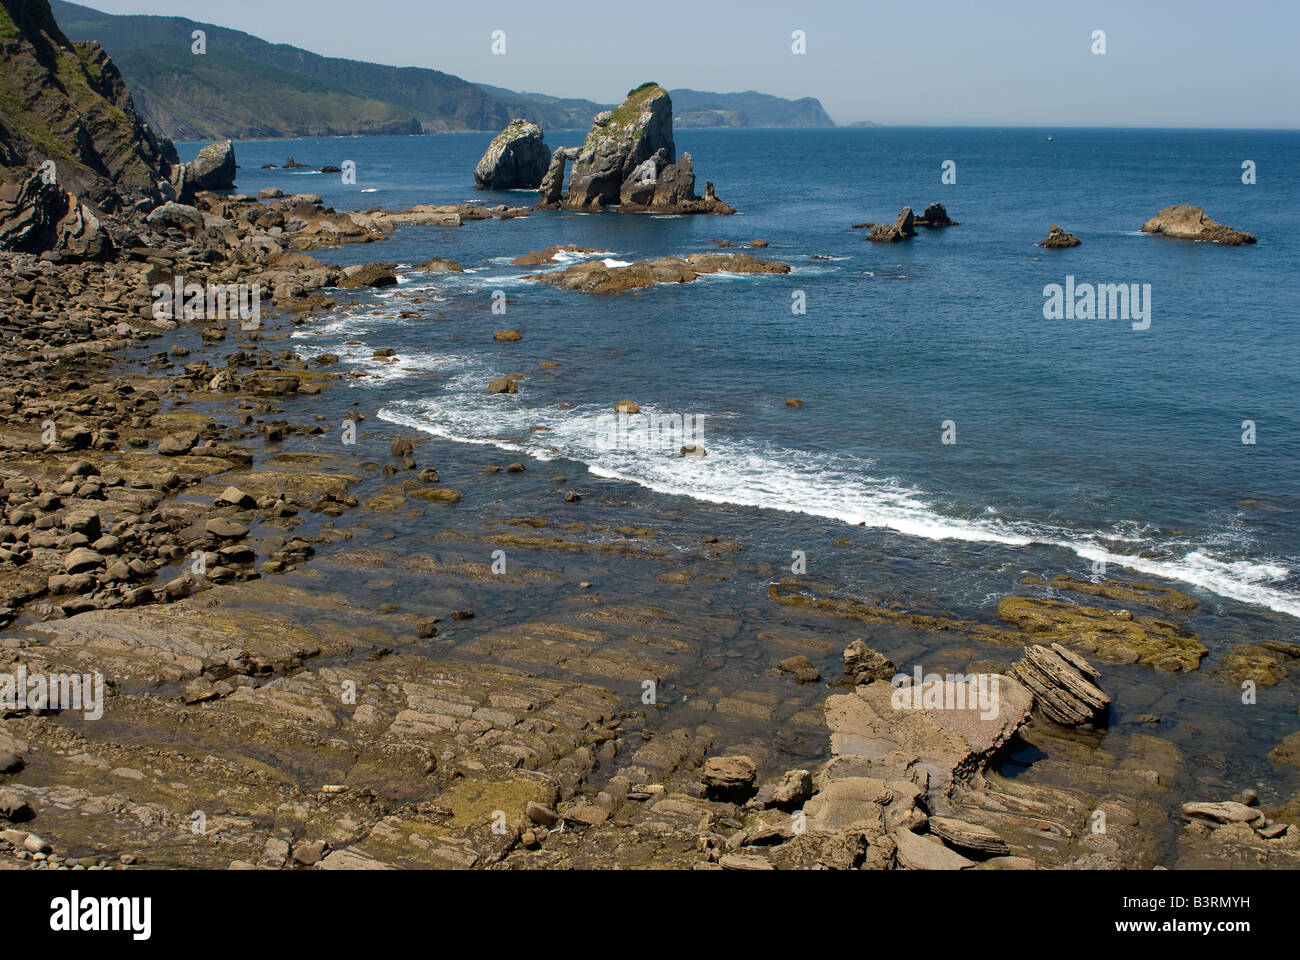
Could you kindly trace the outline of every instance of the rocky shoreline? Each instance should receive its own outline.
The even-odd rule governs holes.
[[[1105,686],[1105,671],[1036,654],[1024,665],[975,659],[946,642],[925,664],[950,662],[957,673],[1000,678],[998,718],[940,705],[899,712],[890,677],[910,670],[852,637],[873,622],[1013,648],[1064,641],[1089,658],[1195,670],[1205,647],[1166,618],[1185,616],[1196,601],[1165,588],[1055,580],[1091,601],[1083,607],[1009,596],[998,612],[1009,626],[844,602],[804,581],[775,586],[751,656],[771,665],[744,683],[709,681],[707,636],[739,637],[740,614],[699,602],[702,582],[764,575],[739,544],[701,535],[684,555],[654,528],[599,531],[558,497],[555,515],[469,523],[431,554],[368,545],[371,517],[446,509],[495,474],[383,428],[352,453],[299,455],[284,448],[339,429],[310,414],[312,396],[337,384],[330,356],[307,357],[281,346],[285,334],[344,296],[350,272],[283,249],[253,267],[285,306],[254,331],[233,320],[200,328],[197,349],[151,355],[139,345],[180,325],[141,316],[145,304],[110,263],[55,269],[46,261],[10,257],[6,266],[29,284],[3,306],[30,321],[10,332],[0,470],[4,474],[7,671],[103,673],[109,688],[101,722],[68,712],[6,711],[0,726],[4,866],[47,869],[174,867],[293,869],[642,867],[712,869],[826,868],[913,869],[1297,865],[1296,806],[1263,812],[1250,797],[1168,796],[1182,760],[1168,742],[1144,733],[1091,741],[1067,705]],[[1006,776],[994,762],[1016,743],[1043,750],[1061,785]],[[110,301],[122,308],[80,334],[75,310],[54,321],[43,307],[76,288],[88,314]],[[159,234],[155,257],[190,270],[210,266],[203,244]],[[331,571],[406,583],[403,603],[377,605]],[[1262,682],[1285,672],[1289,653],[1251,647],[1241,666]],[[551,595],[550,614],[520,621],[505,612],[521,589]],[[666,592],[650,606],[618,584],[656,577]],[[589,587],[575,582],[568,563],[589,553],[601,572]],[[498,577],[481,558],[498,548],[526,558]],[[647,679],[662,690],[657,704],[642,701]],[[44,420],[55,421],[57,443],[40,441]],[[354,425],[365,431],[374,411],[356,410]],[[241,211],[269,206],[222,199]],[[1171,803],[1186,826],[1168,824]]]
[[[378,423],[378,410],[332,396],[357,371],[291,337],[399,280],[393,262],[324,263],[305,251],[381,242],[395,230],[527,217],[525,207],[430,203],[400,211],[336,212],[311,195],[266,190],[257,198],[201,190],[229,174],[234,156],[219,147],[184,167],[144,134],[132,160],[78,185],[29,170],[0,196],[0,357],[0,677],[100,677],[102,698],[73,707],[44,699],[0,702],[0,869],[968,869],[1300,866],[1300,797],[1264,805],[1252,786],[1189,792],[1199,760],[1155,732],[1211,652],[1191,623],[1199,601],[1164,585],[1023,575],[991,612],[950,612],[916,597],[858,597],[831,580],[784,576],[707,511],[633,502],[613,480],[540,474],[537,465]],[[663,88],[648,83],[596,123],[581,149],[554,151],[541,185],[543,207],[729,213],[710,188],[696,198],[690,156],[676,156]],[[712,252],[623,264],[589,260],[529,277],[570,290],[604,294],[724,272],[788,273],[785,262]],[[1294,644],[1244,643],[1214,661],[1217,682],[1293,685]],[[871,238],[888,243],[956,223],[935,203],[918,222],[908,208]],[[1107,728],[1119,681],[1143,684],[1149,712]],[[1269,754],[1281,766],[1300,762],[1294,733]],[[464,272],[460,264],[434,256],[413,269],[428,274]],[[514,259],[519,264],[550,265],[568,243]],[[505,374],[483,386],[507,394],[520,388]],[[1198,218],[1217,242],[1245,242]],[[396,350],[379,348],[373,360],[400,365]],[[575,164],[567,195],[557,189],[568,161]],[[494,341],[518,342],[519,330],[495,330]]]

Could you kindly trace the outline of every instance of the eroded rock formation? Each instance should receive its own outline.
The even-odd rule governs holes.
[[[696,196],[693,166],[689,153],[678,159],[673,134],[672,102],[666,90],[656,83],[646,83],[630,92],[628,98],[618,108],[598,114],[581,148],[559,148],[553,153],[539,192],[540,206],[594,211],[617,203],[621,212],[709,213],[730,214],[736,211],[718,198],[711,183],[706,184],[704,197]],[[565,165],[573,162],[567,195],[563,190]]]
[[[537,189],[543,180],[551,163],[551,155],[545,143],[542,129],[539,125],[522,119],[515,119],[499,134],[493,138],[474,171],[475,184],[477,189]]]

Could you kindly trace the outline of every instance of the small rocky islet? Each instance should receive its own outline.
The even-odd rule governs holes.
[[[330,266],[306,251],[381,240],[396,229],[528,216],[526,207],[426,204],[402,211],[336,212],[310,194],[221,194],[234,170],[233,146],[216,143],[188,166],[141,128],[105,57],[65,43],[39,15],[22,28],[105,84],[79,111],[120,110],[126,127],[91,125],[67,142],[69,176],[52,183],[33,169],[8,169],[0,193],[0,332],[4,339],[0,380],[0,642],[6,671],[102,673],[108,685],[103,724],[52,711],[4,710],[0,725],[0,867],[26,869],[192,868],[297,869],[638,867],[726,870],[1136,868],[1300,865],[1300,797],[1267,809],[1250,787],[1229,796],[1177,795],[1194,762],[1156,732],[1158,715],[1108,728],[1119,671],[1144,671],[1170,685],[1210,668],[1224,684],[1287,682],[1300,648],[1274,640],[1215,653],[1191,625],[1198,601],[1167,586],[1026,575],[989,616],[845,595],[838,584],[776,578],[770,565],[707,528],[708,514],[658,518],[628,506],[618,527],[585,513],[600,485],[551,493],[553,513],[466,515],[477,488],[508,505],[525,483],[570,486],[516,464],[373,426],[375,411],[352,407],[341,428],[362,438],[356,447],[311,444],[340,430],[316,405],[346,379],[332,354],[303,355],[288,334],[376,289],[395,287],[399,267],[386,261]],[[526,179],[544,208],[728,214],[710,187],[695,197],[691,157],[675,154],[666,94],[652,83],[595,124],[583,146],[546,152],[539,131],[513,131],[482,171],[487,189]],[[618,293],[721,271],[786,274],[790,266],[744,253],[703,253],[611,265],[591,258],[533,275],[533,281],[587,293]],[[261,286],[268,317],[252,330],[232,318],[204,321],[184,346],[185,321],[157,316],[151,290],[181,275]],[[1249,243],[1197,211],[1169,207],[1147,232],[1228,244]],[[899,685],[925,649],[926,660],[993,683],[992,700],[951,707],[970,687],[947,679]],[[871,239],[890,243],[955,223],[934,203],[918,221],[908,207]],[[516,258],[517,265],[554,266],[557,253],[597,254],[569,243]],[[410,526],[427,516],[459,516],[410,550]],[[1041,752],[1032,778],[1002,768],[1013,749]],[[730,645],[752,662],[743,677],[717,672]],[[747,583],[752,600],[723,591],[701,606],[701,585]],[[501,576],[481,559],[502,547],[523,558]],[[432,275],[463,272],[457,262],[434,257],[411,269]],[[523,375],[501,375],[490,387],[510,403]],[[1294,734],[1273,750],[1274,763],[1296,764]],[[504,352],[523,335],[494,330]],[[645,701],[647,680],[667,693]],[[656,584],[653,603],[634,585]]]

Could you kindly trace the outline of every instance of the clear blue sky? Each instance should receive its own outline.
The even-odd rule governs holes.
[[[649,0],[580,3],[539,0],[220,0],[87,0],[86,5],[110,12],[186,16],[329,55],[391,64],[433,67],[473,81],[560,96],[617,102],[629,88],[651,78],[667,86],[723,91],[752,89],[787,97],[816,96],[839,124],[866,119],[888,124],[1131,125],[1295,128],[1300,125],[1300,0],[970,0],[729,0],[695,0],[681,5]],[[807,54],[793,55],[791,33],[798,28],[807,34]],[[506,31],[506,55],[491,54],[491,32]],[[1106,31],[1106,55],[1093,55],[1091,34]]]

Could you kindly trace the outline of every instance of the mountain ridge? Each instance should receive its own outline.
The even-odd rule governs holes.
[[[431,68],[390,66],[321,55],[286,44],[274,44],[244,32],[180,17],[109,14],[65,0],[51,0],[57,24],[72,41],[98,41],[112,57],[151,128],[174,140],[269,139],[320,136],[485,131],[500,131],[516,116],[552,129],[586,129],[594,114],[612,106],[587,100],[518,92],[473,82]],[[748,91],[743,94],[720,94],[674,89],[669,95],[708,105],[696,109],[680,108],[681,126],[834,126],[815,97],[793,101]],[[221,55],[191,53],[192,31],[205,30],[207,47]]]

